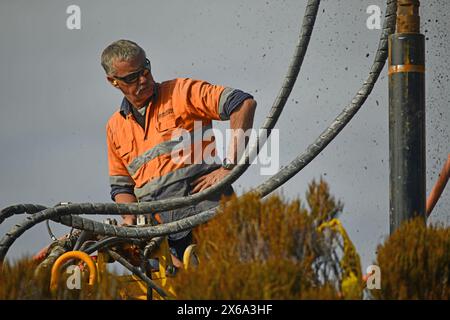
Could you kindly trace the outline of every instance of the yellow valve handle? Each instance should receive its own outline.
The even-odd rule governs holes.
[[[50,290],[54,293],[57,289],[58,284],[59,282],[60,274],[59,270],[63,264],[69,260],[73,259],[82,260],[87,266],[89,270],[89,283],[88,281],[89,286],[93,286],[97,279],[97,270],[95,264],[89,255],[81,251],[71,251],[65,253],[58,258],[55,262],[52,267],[51,273]]]

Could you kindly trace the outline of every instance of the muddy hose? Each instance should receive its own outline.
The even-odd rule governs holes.
[[[8,218],[14,215],[22,214],[24,213],[33,214],[41,211],[47,209],[47,207],[42,205],[28,204],[16,204],[18,205],[13,205],[5,208],[1,210],[0,215],[0,224],[1,224]]]

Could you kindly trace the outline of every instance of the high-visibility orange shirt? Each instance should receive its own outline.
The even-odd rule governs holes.
[[[192,136],[196,135],[201,121],[200,132],[212,126],[212,120],[228,120],[227,116],[224,111],[224,104],[233,89],[208,83],[204,81],[182,78],[156,84],[156,97],[150,101],[146,111],[144,128],[139,124],[130,112],[116,111],[109,120],[106,126],[110,183],[112,185],[132,187],[137,198],[141,199],[162,187],[183,179],[208,172],[221,165],[216,162],[206,161],[199,158],[192,148],[190,154],[182,153],[183,157],[190,161],[174,161],[172,154],[174,147],[179,146],[180,142],[176,137],[179,130],[183,129]],[[204,151],[206,147],[215,156],[214,138],[198,143],[198,139],[192,139],[192,144],[196,144]]]

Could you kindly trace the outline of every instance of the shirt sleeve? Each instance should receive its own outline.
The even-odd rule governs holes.
[[[113,135],[112,131],[109,125],[107,125],[107,147],[108,157],[109,173],[109,177],[111,188],[111,197],[113,201],[116,194],[121,193],[127,193],[134,194],[134,181],[128,172],[126,168],[118,154],[116,146],[114,142]]]
[[[231,113],[242,104],[245,100],[249,99],[253,99],[253,96],[249,94],[238,89],[226,88],[221,95],[219,103],[219,108],[220,116],[221,120],[226,120],[230,119]]]
[[[205,81],[189,79],[179,79],[177,82],[177,98],[182,104],[186,108],[186,112],[200,119],[221,120],[219,103],[220,97],[225,88],[226,87],[211,84]]]
[[[111,190],[110,192],[111,198],[114,202],[115,201],[115,197],[117,194],[121,194],[125,193],[133,195],[135,195],[134,192],[134,188],[130,186],[111,185]]]
[[[241,105],[244,100],[253,98],[253,96],[238,89],[216,85],[213,85],[205,81],[189,79],[178,79],[178,99],[184,102],[187,112],[201,119],[218,120],[229,120],[231,114],[237,107]]]

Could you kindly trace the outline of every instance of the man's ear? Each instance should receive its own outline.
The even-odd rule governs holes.
[[[114,77],[107,76],[107,79],[114,87],[119,88],[119,85],[116,79],[112,78]]]

